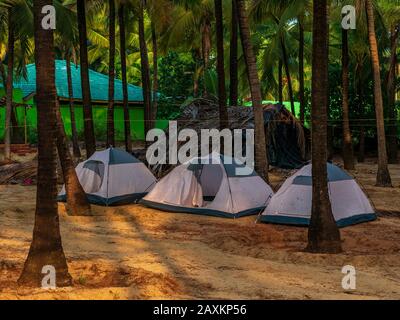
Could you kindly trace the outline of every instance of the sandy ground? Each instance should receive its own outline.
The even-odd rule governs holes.
[[[0,186],[0,299],[230,299],[400,299],[400,165],[390,167],[394,182],[395,188],[387,189],[373,187],[376,167],[372,160],[366,164],[358,165],[354,174],[367,192],[380,214],[377,221],[341,229],[344,253],[336,255],[311,254],[303,252],[307,238],[307,228],[260,224],[255,224],[255,216],[233,220],[185,214],[168,213],[133,205],[111,208],[93,206],[94,217],[71,217],[67,215],[63,204],[59,204],[63,244],[75,286],[52,291],[18,288],[16,282],[29,248],[34,220],[35,187],[17,186]],[[352,264],[357,270],[357,290],[348,291],[342,289],[342,266]],[[279,184],[283,176],[275,172],[271,179],[273,185]]]

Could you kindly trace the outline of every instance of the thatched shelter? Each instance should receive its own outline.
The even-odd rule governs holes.
[[[269,104],[263,106],[264,110],[265,129],[268,137],[269,155],[270,164],[281,168],[290,169],[301,167],[305,161],[306,140],[303,126],[284,106]],[[200,135],[202,129],[219,129],[219,114],[217,101],[208,99],[197,98],[182,106],[180,116],[176,119],[178,126],[178,132],[186,127],[194,130]],[[254,117],[252,107],[228,107],[229,123],[230,129],[254,129]],[[157,165],[152,168],[159,177],[169,171],[170,166],[162,165]],[[168,136],[168,128],[165,130]]]

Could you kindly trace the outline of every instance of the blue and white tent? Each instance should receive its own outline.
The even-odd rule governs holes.
[[[87,160],[77,165],[76,170],[78,178],[83,188],[86,193],[90,203],[102,205],[113,205],[131,203],[140,199],[148,193],[156,183],[156,178],[145,165],[133,156],[126,152],[119,149],[111,148],[106,150],[96,152]],[[59,201],[66,201],[65,187],[63,187],[58,198]]]
[[[305,166],[287,179],[276,194],[272,198],[267,207],[259,219],[264,222],[282,224],[309,225],[312,206],[312,166],[310,164]],[[334,219],[339,227],[343,227],[363,222],[375,220],[377,216],[367,197],[357,183],[351,176],[341,169],[333,164],[327,163],[328,179],[328,188]]]
[[[139,202],[145,205],[158,209],[175,212],[191,213],[231,218],[236,218],[261,212],[267,204],[273,193],[269,185],[252,169],[239,162],[239,160],[213,153],[205,157],[195,158],[177,167],[158,182],[152,191]]]

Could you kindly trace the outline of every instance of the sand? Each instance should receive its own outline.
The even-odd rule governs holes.
[[[67,215],[63,204],[59,205],[61,229],[64,249],[74,283],[73,287],[51,290],[19,288],[16,283],[29,249],[34,219],[35,197],[35,186],[0,185],[0,299],[400,299],[400,165],[390,167],[395,188],[389,189],[373,187],[377,165],[371,160],[359,166],[353,173],[364,187],[380,214],[377,221],[341,229],[344,253],[335,255],[313,254],[303,252],[307,241],[307,228],[260,224],[255,224],[255,216],[234,220],[186,214],[168,213],[134,205],[111,208],[93,206],[94,217],[72,217]],[[356,289],[347,291],[341,287],[343,265],[353,265],[356,269]],[[278,184],[283,178],[281,172],[273,172],[271,179],[273,185]]]

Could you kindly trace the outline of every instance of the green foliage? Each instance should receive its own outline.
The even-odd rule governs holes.
[[[367,136],[373,137],[376,133],[376,125],[374,104],[373,91],[373,82],[370,76],[367,81],[362,83],[362,91],[355,85],[351,85],[349,88],[349,98],[350,122],[354,138],[357,138],[360,131],[361,126],[365,127]],[[333,128],[337,128],[341,130],[342,120],[342,96],[341,87],[342,83],[341,66],[339,63],[331,63],[329,67],[329,123]],[[356,78],[359,75],[350,70],[350,83],[355,84],[360,80]],[[340,147],[341,136],[334,140],[337,142],[337,147]]]
[[[158,113],[158,119],[169,119],[173,118],[178,114],[180,105],[189,97],[193,96],[193,80],[196,69],[196,64],[191,53],[179,53],[171,51],[164,57],[159,60],[159,91],[161,95],[159,102]]]
[[[159,90],[164,96],[178,100],[184,100],[193,94],[193,77],[196,65],[191,53],[183,53],[169,52],[166,56],[161,58],[159,62]]]

